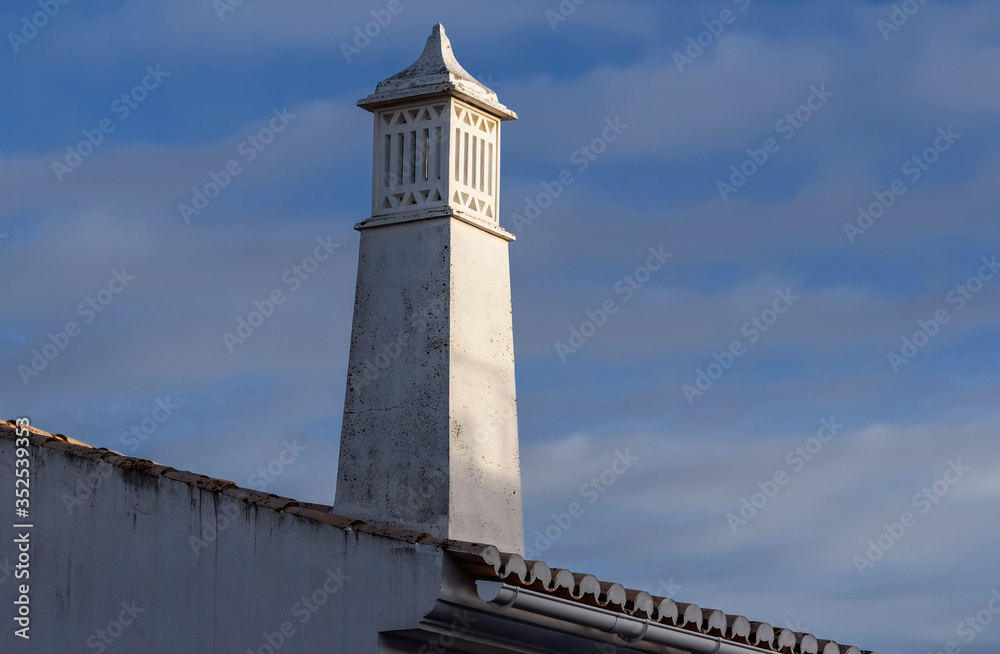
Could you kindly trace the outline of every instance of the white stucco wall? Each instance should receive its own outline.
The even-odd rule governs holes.
[[[186,483],[122,468],[95,459],[107,451],[90,450],[91,460],[57,451],[66,444],[49,439],[52,448],[32,445],[30,579],[5,578],[0,586],[5,618],[0,634],[0,652],[125,652],[311,653],[376,653],[379,630],[412,628],[431,607],[441,588],[442,550],[341,529],[292,514],[255,505]],[[30,642],[15,636],[11,616],[16,584],[30,583],[31,613]],[[0,493],[13,504],[14,456],[13,430],[0,428]],[[17,557],[9,520],[3,520],[0,559]],[[229,487],[226,493],[239,496],[249,492]],[[316,602],[314,611],[303,602],[311,596]]]

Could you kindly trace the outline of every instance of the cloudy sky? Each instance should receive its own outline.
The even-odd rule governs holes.
[[[993,2],[583,2],[406,2],[369,2],[178,0],[167,3],[109,0],[69,3],[42,21],[35,1],[4,2],[0,150],[0,407],[4,418],[27,416],[42,430],[306,501],[332,503],[359,243],[352,225],[370,215],[371,115],[354,104],[417,57],[434,22],[444,22],[459,61],[521,117],[504,125],[500,223],[518,237],[510,248],[526,538],[530,553],[550,564],[882,652],[940,652],[952,641],[965,654],[1000,650],[1000,563],[998,405],[1000,386],[1000,150],[1000,25]],[[278,287],[288,298],[241,344],[223,339]],[[281,453],[285,439],[297,439],[306,452],[270,482],[252,476]],[[319,238],[341,245],[311,273],[295,273]],[[583,508],[567,529],[552,525],[575,502]],[[197,198],[213,178],[226,182],[217,197]],[[621,475],[604,473],[617,459],[631,462]]]

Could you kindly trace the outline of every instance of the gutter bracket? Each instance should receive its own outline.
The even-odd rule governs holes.
[[[620,633],[617,634],[620,639],[627,643],[637,643],[645,638],[649,625],[649,619],[642,621],[642,628],[638,635],[634,636],[626,636]],[[712,654],[717,654],[718,650]]]

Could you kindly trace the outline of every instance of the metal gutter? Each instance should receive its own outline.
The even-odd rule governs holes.
[[[501,611],[516,609],[616,635],[627,643],[636,643],[641,641],[688,651],[694,654],[745,654],[767,652],[759,648],[689,631],[579,603],[498,582],[476,581],[478,596],[492,607]]]

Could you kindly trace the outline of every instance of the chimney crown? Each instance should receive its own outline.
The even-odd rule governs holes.
[[[378,84],[374,93],[358,101],[358,106],[373,112],[380,107],[405,101],[416,96],[443,94],[458,97],[502,120],[516,119],[517,115],[498,101],[496,93],[471,76],[457,61],[443,25],[439,23],[434,26],[421,55],[411,66]]]
[[[357,104],[374,114],[372,197],[372,216],[355,227],[359,229],[434,217],[453,216],[508,241],[514,240],[514,236],[499,226],[500,122],[517,118],[516,114],[500,104],[495,93],[470,76],[456,60],[443,27],[437,23],[417,61],[402,72],[378,84],[375,93]]]

